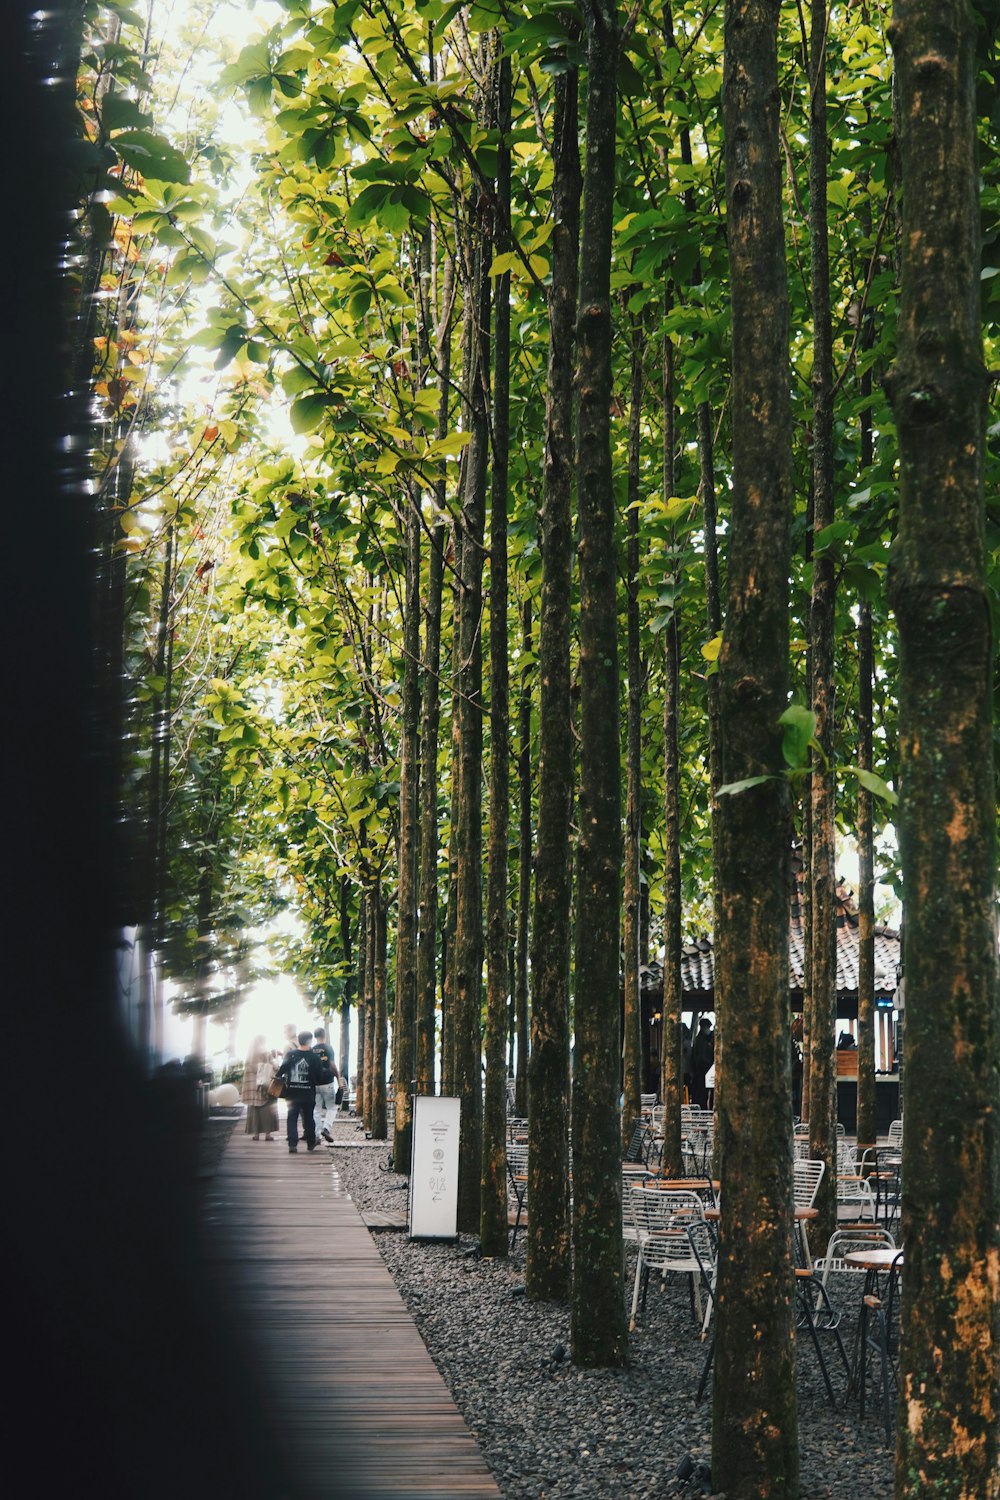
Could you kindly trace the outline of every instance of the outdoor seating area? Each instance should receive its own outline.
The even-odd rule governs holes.
[[[889,1445],[897,1380],[898,1318],[903,1252],[893,1237],[898,1218],[903,1121],[894,1121],[884,1142],[860,1146],[837,1127],[837,1228],[822,1253],[814,1259],[807,1230],[820,1213],[815,1206],[827,1165],[808,1156],[808,1125],[796,1124],[793,1145],[793,1208],[796,1255],[795,1300],[800,1349],[812,1351],[829,1406],[853,1412],[861,1431],[873,1408],[880,1413]],[[690,1177],[665,1179],[660,1169],[663,1158],[663,1108],[643,1098],[643,1109],[622,1163],[622,1231],[635,1264],[631,1275],[630,1336],[644,1335],[650,1281],[663,1296],[678,1279],[686,1286],[692,1323],[708,1346],[696,1396],[705,1395],[714,1356],[714,1309],[718,1222],[723,1211],[711,1173],[714,1124],[711,1113],[688,1106],[682,1110],[682,1160]]]

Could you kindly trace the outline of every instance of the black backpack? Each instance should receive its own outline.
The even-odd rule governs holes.
[[[317,1086],[330,1085],[333,1081],[333,1073],[329,1058],[325,1051],[315,1046],[313,1050],[317,1059],[318,1067]]]

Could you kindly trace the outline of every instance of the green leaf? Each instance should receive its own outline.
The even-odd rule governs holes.
[[[148,128],[152,123],[152,116],[144,112],[134,100],[120,93],[110,93],[104,99],[101,106],[101,121],[105,131],[109,132],[129,127]]]
[[[145,177],[168,183],[188,183],[190,179],[190,167],[182,153],[172,146],[162,136],[147,130],[132,129],[123,131],[113,137],[112,145],[123,161]]]
[[[803,770],[808,762],[808,754],[810,747],[820,750],[815,738],[816,728],[816,715],[803,705],[791,704],[779,718],[778,722],[783,728],[782,754],[786,763],[792,770]]]
[[[849,521],[837,521],[815,533],[813,545],[815,555],[827,549],[836,552],[840,551],[835,544],[845,540],[852,535],[853,527]]]
[[[391,184],[380,182],[370,184],[364,188],[352,205],[346,217],[345,223],[348,228],[359,228],[377,215],[378,211],[382,208],[392,189]]]
[[[452,456],[461,453],[471,440],[471,433],[465,432],[463,433],[454,433],[429,444],[425,456],[429,457]]]
[[[860,767],[849,765],[841,768],[844,773],[855,776],[863,787],[875,796],[893,806],[898,805],[898,796],[888,785],[885,781],[874,773]]]
[[[512,268],[520,263],[516,253],[510,252],[495,256],[490,268],[489,275],[493,278],[510,272]]]
[[[245,328],[241,325],[232,325],[226,330],[219,348],[219,353],[214,363],[216,369],[222,369],[232,362],[246,342],[247,334]]]
[[[738,794],[748,789],[765,783],[774,779],[771,775],[758,775],[719,787],[717,794],[718,796]]]
[[[329,407],[329,400],[324,394],[314,393],[303,396],[293,403],[289,415],[293,430],[299,434],[306,434],[316,430],[322,423]]]
[[[211,236],[199,228],[192,227],[187,229],[187,236],[191,243],[200,254],[210,261],[214,260],[216,252],[215,242]]]

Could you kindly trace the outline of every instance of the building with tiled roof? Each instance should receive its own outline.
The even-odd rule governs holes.
[[[859,922],[857,906],[851,890],[840,880],[836,893],[838,1018],[851,1021],[857,1018],[859,954]],[[685,1010],[702,1011],[714,1009],[714,965],[712,940],[706,935],[681,946],[681,970]],[[890,1009],[897,985],[897,975],[901,960],[901,939],[898,930],[882,924],[875,924],[875,1004]],[[806,947],[799,883],[796,877],[790,911],[789,935],[790,990],[793,1013],[802,1009]],[[641,970],[641,986],[644,993],[659,1000],[662,996],[662,965],[654,962]]]
[[[901,956],[901,933],[884,924],[875,924],[876,1068],[881,1078],[896,1080],[892,1099],[885,1106],[891,1119],[898,1111],[898,1079],[895,1071],[898,1040],[894,1007]],[[836,891],[837,1025],[854,1032],[858,1006],[859,934],[858,909],[851,890],[841,880]],[[684,1012],[692,1017],[715,1010],[713,945],[710,936],[682,944],[681,967]],[[663,989],[663,966],[655,961],[640,968],[644,1087],[657,1089]],[[802,1011],[806,951],[800,881],[797,868],[794,873],[789,925],[790,998],[792,1014]],[[853,1090],[856,1080],[856,1065],[848,1052],[841,1089]],[[854,1111],[854,1100],[840,1101],[841,1117],[850,1129]]]

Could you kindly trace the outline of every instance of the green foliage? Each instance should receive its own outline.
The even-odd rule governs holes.
[[[514,66],[511,246],[492,258],[491,281],[509,277],[512,335],[509,537],[512,617],[527,597],[537,604],[552,223],[550,199],[553,79],[582,60],[579,7],[567,0],[532,6],[282,1],[282,16],[229,56],[224,38],[211,84],[185,81],[195,33],[146,51],[140,18],[124,5],[92,3],[80,88],[81,251],[98,315],[81,318],[79,357],[100,418],[94,475],[104,497],[108,548],[122,561],[129,735],[126,794],[139,822],[152,797],[157,738],[170,741],[165,809],[170,857],[163,916],[171,973],[197,976],[199,941],[224,928],[223,913],[273,903],[278,888],[304,921],[281,955],[317,999],[332,1004],[345,978],[338,890],[346,876],[356,912],[359,887],[382,869],[390,885],[396,823],[405,515],[417,503],[426,535],[440,519],[451,537],[466,444],[461,329],[471,249],[494,204],[498,136],[475,118],[477,49],[495,29]],[[613,464],[624,537],[631,339],[640,330],[644,377],[639,443],[640,615],[647,712],[643,727],[643,862],[656,926],[662,867],[662,642],[675,624],[680,638],[682,878],[692,925],[703,920],[712,880],[706,702],[723,637],[706,620],[707,566],[698,443],[699,408],[711,421],[724,586],[731,473],[728,415],[730,318],[720,115],[722,9],[636,9],[621,74],[613,266],[614,322]],[[812,334],[808,255],[807,92],[798,13],[783,11],[780,50],[794,425],[792,703],[779,724],[788,779],[799,792],[819,750],[804,677],[812,564],[818,555],[833,560],[838,586],[837,716],[833,752],[842,828],[852,828],[859,784],[891,815],[896,754],[894,630],[884,597],[896,520],[896,436],[883,384],[895,354],[896,193],[890,59],[878,10],[833,10],[827,42],[837,513],[833,524],[812,538],[810,508]],[[995,37],[983,8],[980,103],[983,228],[982,307],[988,365],[1000,364],[1000,188]],[[856,767],[856,603],[871,603],[878,646],[874,772]],[[986,532],[993,599],[1000,595],[1000,416],[988,419]],[[662,364],[668,339],[673,362],[674,492],[663,490]],[[442,833],[448,829],[448,746],[437,765]],[[511,680],[537,671],[530,649],[512,660]],[[447,666],[441,684],[444,722],[452,705]],[[437,379],[445,352],[451,369],[443,401]],[[223,112],[245,110],[241,140]],[[164,569],[170,567],[165,627],[160,620]],[[752,778],[721,790],[735,796],[759,784]],[[442,661],[452,647],[446,606]]]

